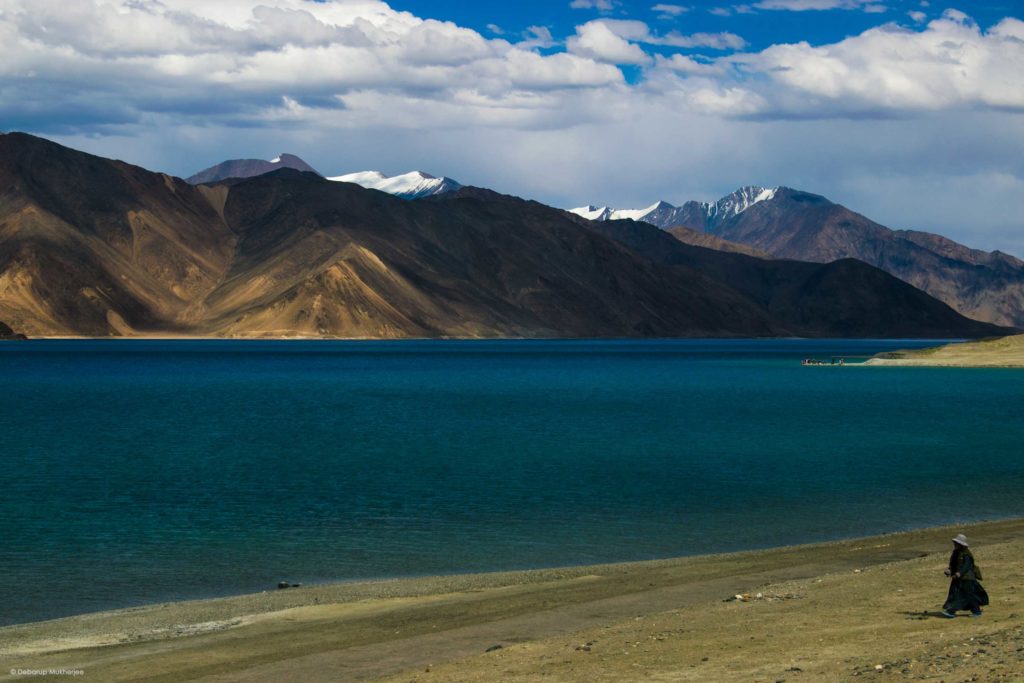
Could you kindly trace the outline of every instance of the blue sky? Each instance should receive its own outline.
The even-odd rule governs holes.
[[[889,226],[938,232],[981,248],[1024,254],[1024,13],[1022,3],[901,0],[756,0],[706,3],[609,0],[519,0],[512,2],[421,0],[0,0],[0,34],[6,57],[0,64],[0,130],[26,130],[93,153],[184,176],[225,159],[295,153],[329,176],[370,169],[395,174],[417,169],[567,208],[587,204],[637,209],[657,201],[713,200],[743,185],[788,185],[825,195]]]

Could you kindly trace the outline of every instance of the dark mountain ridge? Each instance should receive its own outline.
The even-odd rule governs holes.
[[[930,337],[933,329],[956,326],[963,317],[947,305],[879,269],[855,259],[843,259],[823,264],[786,260],[769,260],[744,254],[705,249],[680,242],[669,233],[649,224],[631,221],[591,222],[593,229],[621,241],[648,258],[668,265],[698,267],[704,273],[729,285],[792,329],[800,329],[803,336],[867,337],[884,328],[888,337]],[[965,328],[966,336],[987,335],[994,326],[973,321]]]

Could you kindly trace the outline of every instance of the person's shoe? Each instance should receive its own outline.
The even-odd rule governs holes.
[[[953,613],[952,613],[947,610],[942,610],[941,614],[946,618],[955,618],[957,614]]]
[[[971,615],[972,618],[976,618],[981,617],[983,613],[979,610],[980,611],[972,612]]]

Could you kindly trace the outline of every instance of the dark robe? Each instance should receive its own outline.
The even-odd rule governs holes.
[[[952,578],[946,602],[942,608],[947,611],[954,612],[961,610],[969,610],[975,613],[980,612],[980,608],[989,604],[989,597],[976,576],[974,558],[969,549],[958,546],[951,555],[949,568]]]

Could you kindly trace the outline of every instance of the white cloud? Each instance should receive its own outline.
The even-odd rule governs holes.
[[[663,70],[690,75],[697,75],[713,77],[719,77],[727,75],[729,69],[728,65],[722,62],[716,62],[696,59],[692,57],[680,54],[676,54],[669,57],[656,56],[658,70]]]
[[[772,46],[759,53],[723,58],[741,66],[745,74],[741,85],[763,95],[772,103],[763,115],[795,116],[892,115],[914,111],[961,107],[1007,108],[1024,111],[1024,22],[1009,17],[985,33],[961,12],[947,11],[941,19],[930,22],[923,32],[904,29],[890,23],[834,44],[816,47],[805,42]]]
[[[515,45],[522,49],[539,49],[555,47],[558,43],[554,38],[549,28],[544,26],[529,26],[523,35],[524,39]]]
[[[689,11],[691,8],[685,6],[673,4],[658,4],[651,7],[651,10],[659,14],[661,18],[671,19],[676,18]]]
[[[884,12],[887,8],[871,0],[762,0],[753,4],[754,8],[770,10],[805,11],[818,10],[849,9],[862,9],[867,12],[872,13]]]
[[[622,36],[626,25],[637,24],[643,25],[642,22],[615,22],[621,30],[613,31],[608,21],[596,20],[576,27],[576,34],[568,39],[567,48],[571,53],[606,63],[622,65],[646,65],[653,59],[641,48]]]
[[[923,12],[919,11],[910,11],[906,13],[914,22],[919,23],[923,23],[927,19],[927,15]]]
[[[603,12],[609,12],[613,10],[618,3],[614,0],[572,0],[570,3],[570,7],[574,9],[596,9]]]
[[[752,14],[756,12],[756,10],[748,4],[742,4],[738,5],[713,7],[706,10],[713,15],[727,17],[739,14]]]
[[[530,50],[555,45],[548,28],[530,27],[527,40],[517,46],[447,22],[420,19],[375,0],[339,0],[315,3],[304,0],[222,0],[214,4],[197,0],[0,0],[0,37],[6,49],[0,69],[0,118],[7,127],[60,130],[78,127],[102,131],[129,124],[142,125],[155,117],[171,117],[214,125],[279,125],[285,112],[290,120],[328,110],[334,125],[346,125],[360,117],[353,109],[358,94],[371,90],[401,94],[411,101],[449,98],[453,92],[480,92],[484,98],[465,102],[464,120],[477,112],[486,121],[503,102],[518,111],[535,101],[544,112],[543,97],[522,97],[518,90],[550,91],[608,87],[622,82],[622,73],[612,65],[569,54],[540,56]],[[383,118],[402,116],[390,111],[376,113]]]
[[[210,124],[237,122],[258,126],[263,112],[276,123],[285,97],[307,115],[327,109],[336,125],[349,125],[367,92],[378,91],[410,101],[451,100],[454,92],[481,94],[481,99],[463,98],[462,120],[491,120],[496,107],[507,105],[518,112],[536,102],[540,113],[548,112],[550,92],[619,87],[624,81],[619,65],[645,66],[645,79],[634,90],[657,84],[658,93],[677,91],[685,105],[720,116],[775,118],[829,118],[853,116],[900,116],[949,107],[1024,110],[1024,22],[1009,17],[985,32],[963,13],[951,10],[918,31],[887,24],[830,45],[813,46],[805,42],[773,46],[756,53],[727,55],[716,60],[647,54],[643,46],[738,50],[746,43],[732,33],[701,34],[654,33],[645,22],[599,19],[578,26],[562,54],[540,55],[533,50],[557,46],[547,27],[531,27],[520,44],[485,36],[452,23],[421,19],[374,0],[350,0],[316,3],[299,0],[118,0],[103,3],[81,0],[0,0],[0,37],[7,49],[0,70],[3,81],[0,114],[9,126],[104,128],[173,115]],[[805,7],[854,0],[763,0]],[[398,114],[375,112],[385,119]]]
[[[644,41],[652,44],[684,48],[704,47],[716,50],[738,50],[744,48],[747,44],[743,38],[735,34],[727,32],[713,33],[705,33],[701,32],[687,35],[683,35],[675,32],[658,37],[653,35],[649,40]]]
[[[653,45],[684,48],[705,47],[718,50],[737,50],[746,46],[746,41],[739,36],[731,33],[697,33],[689,35],[684,35],[674,31],[661,35],[652,33],[649,26],[645,22],[634,20],[623,20],[601,19],[590,22],[586,26],[593,24],[600,24],[620,38],[637,43]]]

